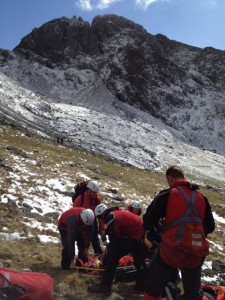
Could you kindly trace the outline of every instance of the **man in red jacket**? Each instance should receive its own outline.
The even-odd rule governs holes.
[[[98,193],[99,189],[99,184],[95,181],[89,181],[87,185],[87,188],[85,192],[77,197],[73,203],[73,207],[79,207],[88,208],[92,210],[94,213],[95,207],[101,203],[101,199]],[[103,222],[99,220],[99,225],[98,223],[96,218],[95,217],[94,223],[94,227],[92,241],[92,246],[95,253],[101,253],[103,252],[101,247],[100,242],[98,235],[98,231],[99,231],[101,236],[105,235],[104,234],[104,229],[105,227]]]
[[[102,220],[106,225],[106,229],[105,233],[109,238],[109,244],[107,245],[105,271],[104,269],[103,277],[100,284],[93,285],[89,286],[88,291],[95,293],[102,293],[106,295],[110,295],[112,283],[114,279],[117,266],[120,258],[131,253],[133,254],[135,267],[137,268],[137,286],[141,288],[141,284],[143,284],[144,274],[144,257],[142,249],[143,227],[143,220],[138,216],[132,213],[115,208],[108,209],[104,204],[101,204],[96,207],[95,212],[96,217]]]
[[[78,207],[74,207],[64,212],[61,216],[58,221],[58,228],[61,236],[62,246],[62,252],[61,265],[62,269],[69,269],[74,266],[75,260],[74,262],[75,252],[75,241],[77,241],[78,251],[78,258],[83,261],[87,261],[88,251],[89,246],[92,238],[93,228],[93,224],[95,217],[93,211],[90,209],[86,209]]]
[[[143,217],[145,231],[150,230],[163,218],[163,227],[162,238],[159,246],[159,250],[153,259],[148,270],[147,279],[145,283],[145,289],[144,300],[156,300],[160,299],[165,282],[179,267],[181,271],[184,294],[182,299],[187,300],[199,300],[199,294],[201,275],[201,267],[206,255],[208,255],[209,247],[207,240],[205,238],[207,234],[213,232],[215,228],[215,224],[210,205],[206,197],[205,197],[196,190],[196,186],[191,185],[191,183],[185,179],[183,171],[177,166],[172,166],[167,169],[166,174],[167,181],[170,188],[160,192],[149,206]]]

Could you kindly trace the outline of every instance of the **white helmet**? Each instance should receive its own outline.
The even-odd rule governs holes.
[[[108,207],[104,204],[102,203],[98,205],[97,205],[95,209],[95,213],[96,217],[100,216],[107,208]]]
[[[93,211],[90,209],[84,209],[80,214],[82,220],[84,224],[88,225],[92,225],[94,221],[95,217]]]
[[[89,181],[87,185],[87,189],[88,188],[97,193],[99,190],[99,186],[97,182],[95,181]]]
[[[140,209],[141,207],[140,203],[138,201],[134,201],[131,203],[131,207],[136,209]]]

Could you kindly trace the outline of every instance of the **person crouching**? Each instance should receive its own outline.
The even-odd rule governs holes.
[[[102,293],[106,295],[110,295],[111,291],[112,283],[114,279],[117,266],[120,258],[132,252],[134,259],[134,263],[137,270],[137,275],[136,288],[143,288],[144,276],[144,257],[142,248],[143,228],[143,220],[138,216],[129,212],[121,210],[117,208],[109,208],[104,204],[99,204],[95,209],[95,214],[97,218],[103,220],[106,226],[106,231],[104,232],[108,235],[109,241],[106,251],[105,267],[102,279],[100,284],[94,284],[88,287],[88,291],[94,293]]]
[[[75,261],[75,241],[77,241],[78,251],[78,258],[85,262],[88,257],[88,249],[92,238],[93,230],[93,225],[95,217],[93,212],[91,209],[87,209],[80,207],[74,207],[64,212],[59,219],[58,224],[58,229],[60,233],[62,245],[61,260],[61,265],[62,269],[67,270],[71,269],[74,265]]]

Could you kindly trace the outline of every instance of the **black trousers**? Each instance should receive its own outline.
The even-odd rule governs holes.
[[[100,242],[98,234],[98,224],[96,219],[95,218],[94,225],[93,233],[92,242],[92,246],[95,254],[96,253],[103,253],[102,249],[100,245]]]
[[[147,272],[145,283],[145,292],[149,295],[155,297],[160,297],[164,288],[166,280],[172,278],[175,273],[176,275],[177,269],[173,268],[166,264],[160,257],[158,251],[150,263],[149,268]],[[183,300],[199,300],[199,292],[201,281],[201,265],[197,267],[192,269],[181,269],[182,282],[184,291],[185,292]]]
[[[59,230],[61,238],[62,245],[61,260],[61,265],[62,269],[69,269],[71,263],[71,259],[72,259],[69,254],[69,251],[67,237],[67,233],[68,232]],[[78,232],[76,236],[77,245],[78,249],[78,258],[82,260],[83,261],[87,260],[86,259],[83,255],[85,247],[84,240],[84,236],[82,232]],[[74,246],[75,248],[75,243]]]
[[[132,253],[134,260],[135,267],[136,267],[138,271],[137,278],[142,278],[142,282],[144,277],[140,275],[143,274],[144,270],[143,271],[144,265],[144,257],[143,253],[142,242],[134,239],[129,238],[125,238],[123,239],[119,239],[115,241],[109,243],[108,247],[107,248],[107,254],[105,260],[105,269],[103,273],[103,278],[101,283],[107,287],[111,287],[113,281],[115,276],[116,269],[118,265],[119,259],[128,254]]]

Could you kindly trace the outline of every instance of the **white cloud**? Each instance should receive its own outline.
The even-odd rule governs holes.
[[[81,7],[79,8],[86,11],[90,11],[94,9],[98,9],[101,10],[105,9],[109,7],[113,4],[117,2],[120,2],[124,0],[97,0],[99,1],[93,0],[79,0],[77,1],[76,2],[77,6]]]
[[[97,9],[105,9],[112,5],[114,3],[124,1],[122,0],[99,0],[98,4],[96,6]]]
[[[159,1],[157,0],[135,0],[135,4],[140,8],[144,10],[147,10],[150,4],[151,5],[153,3]]]
[[[91,3],[91,0],[78,0],[76,3],[80,8],[81,9],[85,11],[90,11],[94,8],[93,7]]]
[[[121,2],[125,0],[77,0],[76,3],[77,6],[81,9],[86,11],[90,11],[95,9],[99,10],[103,10],[108,8],[117,2]],[[159,0],[134,0],[136,6],[141,9],[146,10],[148,9],[149,5],[150,5],[154,2],[159,1]],[[161,1],[163,0],[160,0]]]

